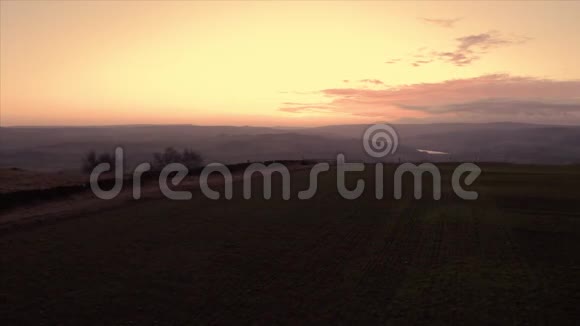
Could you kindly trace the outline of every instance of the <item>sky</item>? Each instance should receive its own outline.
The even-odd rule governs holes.
[[[309,126],[339,124],[385,122],[427,123],[434,122],[484,122],[507,121],[580,125],[580,66],[577,61],[580,51],[580,2],[403,2],[396,1],[348,2],[159,1],[22,1],[0,0],[0,126],[43,125],[197,124],[202,125]]]

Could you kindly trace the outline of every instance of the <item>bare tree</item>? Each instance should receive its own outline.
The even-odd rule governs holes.
[[[103,153],[99,155],[93,150],[91,150],[84,156],[82,160],[82,164],[81,168],[84,173],[91,173],[95,167],[101,163],[109,163],[113,167],[115,163],[114,156],[109,153]]]
[[[186,166],[191,169],[196,168],[201,166],[203,162],[203,160],[200,154],[190,149],[185,149],[182,154],[182,163]]]
[[[173,163],[180,163],[184,165],[189,169],[193,169],[201,166],[203,160],[200,154],[190,149],[186,149],[181,152],[172,147],[166,147],[164,152],[158,153],[154,153],[153,157],[154,159],[153,165],[154,169],[159,170],[163,169],[167,165]]]

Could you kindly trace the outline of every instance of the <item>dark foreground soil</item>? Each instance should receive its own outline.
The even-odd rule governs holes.
[[[0,232],[0,325],[87,325],[276,324],[321,323],[346,324],[536,324],[573,325],[580,319],[580,170],[574,168],[499,166],[489,165],[474,186],[481,196],[477,201],[462,201],[451,192],[448,165],[443,180],[443,199],[434,201],[428,188],[421,200],[412,199],[411,179],[405,179],[406,193],[402,200],[392,200],[392,169],[385,171],[385,199],[374,199],[373,168],[349,178],[362,177],[367,181],[364,196],[355,200],[343,200],[336,191],[336,179],[333,172],[321,175],[318,194],[311,200],[297,200],[296,192],[308,187],[308,171],[295,171],[292,178],[293,198],[285,202],[280,195],[280,180],[275,180],[273,198],[269,200],[260,199],[261,187],[254,183],[252,200],[242,200],[240,182],[234,186],[234,199],[211,201],[194,190],[193,200],[180,202],[158,199],[133,202],[99,212],[79,213],[74,217]]]

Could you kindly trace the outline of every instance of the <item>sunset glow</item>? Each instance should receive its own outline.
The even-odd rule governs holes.
[[[303,126],[382,121],[512,121],[566,123],[580,123],[580,67],[577,62],[580,46],[579,2],[544,3],[540,2],[417,3],[389,2],[292,2],[104,1],[2,1],[0,21],[0,125],[56,125],[167,124]]]

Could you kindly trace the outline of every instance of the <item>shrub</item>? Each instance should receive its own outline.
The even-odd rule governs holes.
[[[172,147],[167,147],[164,152],[158,153],[154,153],[154,159],[153,166],[155,170],[159,170],[163,169],[167,165],[173,163],[180,163],[184,165],[189,169],[194,169],[200,167],[203,161],[201,155],[194,151],[190,149],[186,149],[181,152],[178,151]]]
[[[112,166],[116,165],[115,164],[115,160],[114,156],[109,153],[103,153],[99,155],[93,150],[89,151],[82,160],[82,166],[81,168],[84,173],[91,173],[96,166],[102,163],[108,163]]]

